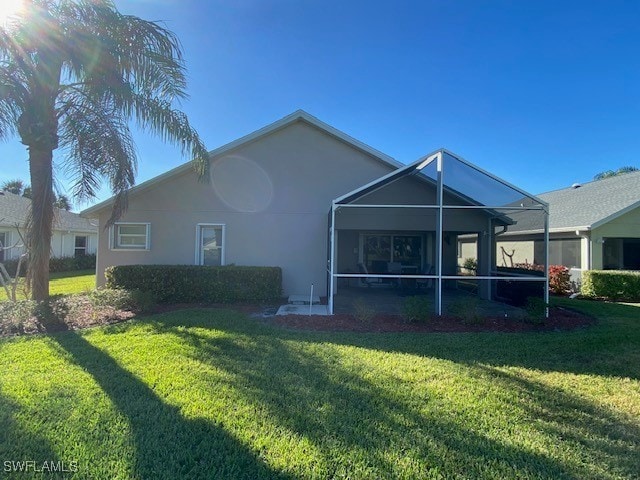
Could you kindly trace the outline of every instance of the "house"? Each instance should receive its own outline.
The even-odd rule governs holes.
[[[95,254],[97,245],[97,225],[77,214],[56,208],[54,212],[54,217],[51,253],[52,257],[67,257],[86,254]],[[19,257],[24,251],[21,235],[25,236],[25,230],[30,207],[30,199],[4,191],[0,191],[0,242],[5,248],[0,250],[0,261],[15,259]]]
[[[483,171],[442,148],[407,166],[334,128],[303,111],[297,111],[276,122],[220,148],[210,152],[210,178],[200,182],[188,163],[130,189],[127,213],[110,228],[99,228],[97,283],[104,284],[104,269],[110,265],[137,264],[178,264],[280,266],[283,272],[283,290],[286,295],[307,292],[313,283],[317,294],[328,297],[331,311],[333,297],[342,288],[362,285],[365,278],[387,279],[400,275],[409,280],[431,279],[436,285],[436,307],[440,309],[441,287],[456,277],[456,236],[473,233],[479,237],[479,295],[492,298],[492,273],[495,269],[494,231],[503,231],[513,224],[509,212],[546,215],[544,202]],[[95,218],[102,227],[109,220],[113,198],[82,211],[83,216]]]
[[[575,184],[570,187],[541,194],[537,197],[549,204],[549,264],[563,265],[571,269],[573,279],[578,280],[583,270],[602,269],[640,270],[640,172],[633,172],[582,184]],[[509,266],[513,264],[530,263],[543,265],[545,257],[543,231],[541,226],[522,224],[498,239],[498,265]],[[459,261],[472,256],[473,241],[469,238],[460,240]]]

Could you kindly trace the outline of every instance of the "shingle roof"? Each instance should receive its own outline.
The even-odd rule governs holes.
[[[640,172],[633,172],[583,184],[577,188],[572,187],[536,195],[549,204],[549,227],[551,231],[565,229],[569,230],[581,228],[594,228],[640,205]]]
[[[21,196],[6,192],[0,192],[0,226],[9,227],[14,227],[15,225],[24,226],[27,218],[30,204],[30,200]],[[66,230],[88,232],[97,232],[97,227],[92,224],[88,219],[81,217],[77,214],[56,208],[54,214],[54,230]]]

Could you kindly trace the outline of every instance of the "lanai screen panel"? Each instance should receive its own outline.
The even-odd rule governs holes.
[[[532,196],[446,152],[442,154],[442,180],[445,193],[443,197],[442,246],[442,313],[453,315],[473,315],[477,309],[479,316],[516,314],[513,308],[524,307],[535,301],[544,302],[546,282],[545,276],[546,250],[544,243],[547,213],[544,205]],[[542,242],[542,248],[531,241],[521,242],[524,231],[537,231]],[[464,257],[463,253],[473,252],[472,261]],[[538,253],[537,259],[541,264],[534,264],[534,248]],[[467,310],[462,309],[461,305],[467,303]]]

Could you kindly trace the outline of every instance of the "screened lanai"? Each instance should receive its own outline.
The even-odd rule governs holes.
[[[431,300],[436,315],[448,314],[472,301],[489,305],[502,304],[520,308],[536,297],[548,304],[548,207],[546,203],[470,163],[449,151],[441,149],[334,200],[329,214],[328,305],[329,313],[333,314],[336,295],[359,289],[397,292],[401,296],[420,295]],[[516,227],[518,231],[533,229],[544,232],[544,255],[536,257],[537,265],[527,261],[508,265],[497,261],[510,253],[497,250],[498,238]]]

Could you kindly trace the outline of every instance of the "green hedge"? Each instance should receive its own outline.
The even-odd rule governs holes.
[[[280,267],[223,266],[219,267],[186,265],[126,265],[107,267],[105,274],[108,288],[140,289],[151,293],[159,303],[228,303],[273,301],[281,298],[282,288],[282,273]]]
[[[640,301],[640,272],[636,271],[600,270],[583,271],[582,278],[581,294],[588,297],[622,301]]]
[[[49,272],[61,272],[83,270],[95,269],[96,265],[96,254],[86,254],[88,255],[83,255],[67,257],[51,257],[49,264]],[[18,261],[16,258],[11,260],[7,260],[3,263],[8,272],[11,276],[15,276],[15,271],[17,267]],[[27,268],[27,261],[23,260],[21,267],[21,276],[25,276]]]

